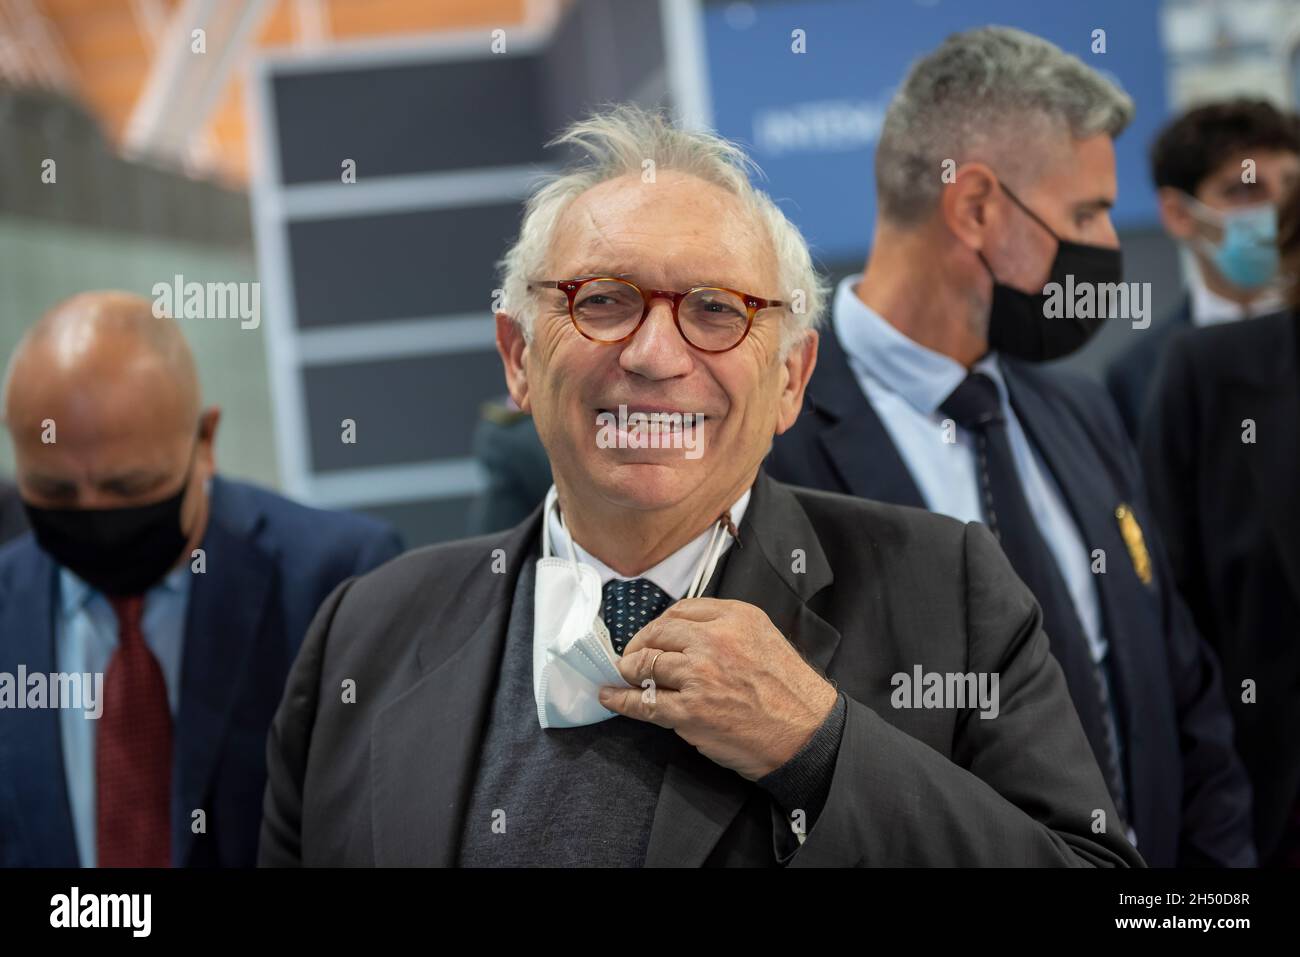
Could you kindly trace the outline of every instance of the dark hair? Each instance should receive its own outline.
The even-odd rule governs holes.
[[[1289,193],[1279,209],[1279,233],[1278,240],[1281,262],[1280,270],[1288,303],[1293,310],[1300,314],[1300,182]]]
[[[1193,194],[1214,170],[1245,150],[1278,150],[1300,154],[1300,122],[1294,114],[1281,111],[1266,100],[1241,98],[1197,107],[1179,116],[1161,131],[1151,149],[1152,177],[1157,188],[1169,186]]]

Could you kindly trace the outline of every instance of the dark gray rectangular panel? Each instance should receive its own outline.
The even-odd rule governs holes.
[[[454,497],[367,507],[359,511],[391,523],[399,530],[408,549],[467,537],[466,521],[473,499],[469,497]],[[491,560],[490,554],[484,553],[485,569]]]
[[[403,464],[470,455],[472,434],[482,402],[506,392],[500,359],[495,351],[474,351],[409,357],[305,368],[303,373],[313,469],[320,472],[363,467]],[[342,443],[343,419],[353,419],[356,424],[356,444]]]
[[[492,205],[359,216],[292,223],[289,227],[289,246],[299,328],[309,328],[403,318],[475,312],[489,316],[496,279],[495,264],[518,231],[522,207],[516,201]]]
[[[491,55],[485,30],[483,58],[275,75],[272,81],[283,183],[340,181],[343,159],[355,159],[358,178],[526,164],[541,160],[545,129],[540,107],[539,58],[535,56]]]
[[[656,71],[664,65],[664,40],[659,5],[641,0],[606,0],[598,3],[575,3],[566,11],[544,55],[542,74],[546,89],[544,107],[548,133],[552,135],[602,105],[633,100]]]

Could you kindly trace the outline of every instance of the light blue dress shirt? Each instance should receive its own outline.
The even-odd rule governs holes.
[[[969,373],[963,365],[910,339],[860,300],[853,291],[861,276],[851,276],[841,281],[835,296],[832,323],[855,377],[880,418],[930,510],[965,521],[986,522],[982,510],[974,440],[969,431],[956,426],[953,442],[945,441],[945,419],[938,408]],[[1055,481],[1031,446],[1012,408],[996,354],[989,353],[969,370],[986,373],[997,385],[1017,472],[1030,509],[1066,584],[1094,660],[1103,663],[1107,653],[1096,580],[1091,570],[1091,555]]]
[[[117,618],[107,598],[66,568],[60,568],[55,636],[57,670],[66,673],[106,673],[120,637]],[[97,866],[96,827],[96,750],[97,720],[85,718],[83,709],[60,708],[61,736],[67,789],[80,861],[83,867]],[[176,568],[146,593],[142,621],[144,640],[158,660],[164,676],[173,722],[178,714],[184,631],[192,576],[188,563]]]

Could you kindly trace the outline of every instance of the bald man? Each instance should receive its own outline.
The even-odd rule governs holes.
[[[402,544],[391,529],[368,518],[308,509],[267,491],[216,476],[214,445],[221,410],[203,407],[193,358],[174,320],[154,317],[150,300],[125,293],[95,291],[61,302],[29,331],[10,360],[3,393],[3,415],[15,450],[17,484],[32,530],[0,551],[0,866],[252,866],[256,861],[267,731],[291,664],[315,610],[336,585],[399,554]],[[6,702],[4,675],[14,676]]]

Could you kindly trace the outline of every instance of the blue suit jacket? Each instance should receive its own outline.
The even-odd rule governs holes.
[[[1145,498],[1137,457],[1103,388],[1063,370],[1003,360],[1002,365],[1012,405],[1029,439],[1053,475],[1089,549],[1103,548],[1107,557],[1106,573],[1098,576],[1100,602],[1116,680],[1117,703],[1125,741],[1132,821],[1143,858],[1152,866],[1199,865],[1253,866],[1249,785],[1233,745],[1233,725],[1221,687],[1217,660],[1196,630],[1179,596]],[[767,465],[771,474],[782,481],[922,508],[926,505],[904,462],[853,373],[832,330],[825,331],[803,413],[793,428],[776,441]],[[1121,502],[1134,509],[1150,554],[1153,576],[1149,586],[1139,578],[1115,515]],[[1064,669],[1072,695],[1094,694],[1089,664],[1053,640],[1052,649]]]
[[[180,708],[173,734],[172,847],[173,866],[251,866],[255,865],[264,791],[266,737],[290,667],[316,609],[336,585],[399,554],[402,544],[393,529],[367,517],[313,510],[251,485],[217,478],[212,482],[210,519],[202,544],[206,554],[206,573],[194,576],[188,605],[181,672]],[[75,867],[79,864],[67,791],[57,710],[0,710],[0,866]],[[55,671],[55,618],[58,568],[28,533],[0,550],[0,672],[16,673],[19,663],[30,673]],[[196,808],[206,811],[206,834],[192,834],[191,815]]]

